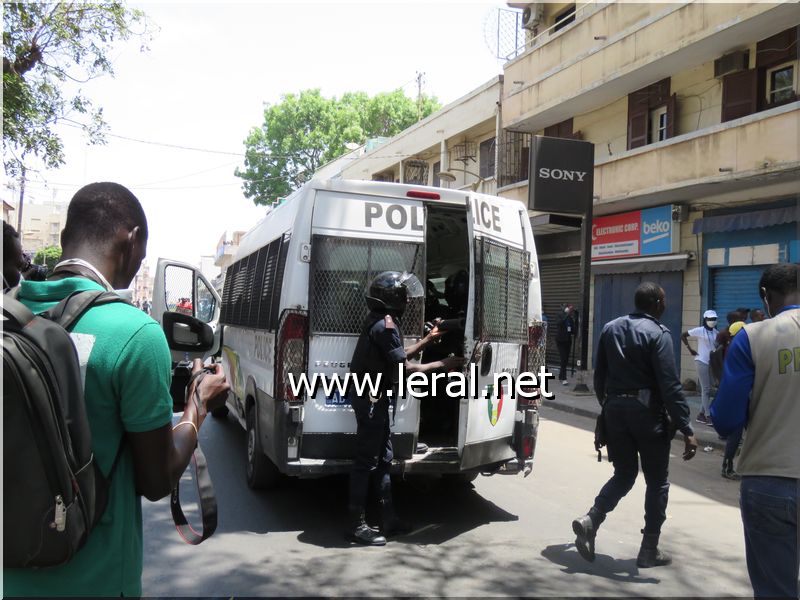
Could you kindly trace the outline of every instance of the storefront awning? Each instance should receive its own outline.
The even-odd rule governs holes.
[[[685,270],[689,257],[687,253],[663,255],[648,257],[642,257],[627,259],[619,259],[596,261],[592,263],[591,268],[592,274],[596,275],[603,274],[636,273],[679,271]]]
[[[766,227],[800,221],[800,206],[795,205],[786,207],[755,211],[730,215],[705,217],[696,220],[693,225],[693,234],[729,232]]]

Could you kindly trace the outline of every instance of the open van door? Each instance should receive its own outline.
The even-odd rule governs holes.
[[[522,220],[528,216],[511,203],[500,203],[490,196],[472,194],[470,198],[472,217],[470,221],[470,243],[472,251],[470,275],[469,310],[467,317],[467,334],[472,343],[470,362],[466,366],[468,376],[472,377],[467,398],[463,399],[460,413],[458,447],[462,471],[512,460],[516,455],[512,445],[517,404],[509,379],[497,375],[506,373],[514,378],[519,374],[522,347],[528,343],[528,295],[530,276],[530,253],[526,246]]]
[[[218,293],[197,268],[189,264],[167,259],[159,259],[154,280],[151,315],[163,327],[171,352],[173,362],[191,361],[196,358],[204,359],[218,354],[220,349],[221,327],[218,322],[221,302]]]

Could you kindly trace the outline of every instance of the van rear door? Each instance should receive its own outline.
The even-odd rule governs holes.
[[[470,393],[462,402],[459,424],[459,451],[462,469],[470,469],[506,461],[515,457],[512,441],[517,403],[510,378],[516,378],[519,370],[522,346],[528,342],[528,299],[530,275],[530,254],[523,231],[523,219],[527,219],[527,213],[521,204],[474,193],[470,198],[472,216],[470,242],[472,249],[470,287],[470,310],[466,327],[473,341],[471,360],[467,373],[476,380],[470,382],[470,391],[478,393],[473,398]]]
[[[421,200],[403,197],[387,197],[336,190],[317,190],[312,220],[309,289],[309,336],[308,363],[309,377],[316,373],[330,377],[338,374],[342,379],[349,371],[350,362],[367,311],[365,292],[369,282],[378,274],[388,270],[412,272],[424,282],[424,210]],[[321,388],[305,404],[302,456],[310,458],[324,458],[353,455],[356,424],[348,400],[337,391],[327,392]],[[398,458],[411,457],[419,412],[418,403],[406,398],[398,398],[393,433],[395,437],[395,453]],[[406,346],[422,335],[424,298],[410,304],[402,320],[402,328]]]

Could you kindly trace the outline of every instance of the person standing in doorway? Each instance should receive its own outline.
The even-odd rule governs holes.
[[[560,361],[559,375],[559,379],[564,386],[568,385],[567,376],[567,369],[571,347],[577,330],[574,309],[572,304],[565,304],[563,308],[558,320],[556,336],[556,343],[558,348]]]
[[[642,568],[669,565],[671,558],[657,547],[665,518],[669,491],[668,471],[671,441],[676,431],[682,431],[685,444],[683,460],[691,460],[696,454],[697,442],[690,424],[690,413],[676,369],[671,334],[659,320],[666,308],[664,289],[652,282],[642,282],[635,291],[635,312],[606,323],[602,331],[598,345],[594,378],[595,392],[600,403],[607,434],[608,457],[614,466],[614,475],[602,488],[588,513],[574,520],[572,525],[576,538],[575,544],[581,556],[588,561],[595,560],[595,539],[597,530],[606,517],[632,488],[638,474],[640,461],[646,484],[644,530],[636,565]]]
[[[717,313],[713,310],[706,310],[703,315],[703,325],[684,332],[681,336],[681,340],[695,360],[701,388],[701,410],[696,419],[698,423],[712,425],[708,416],[711,396],[710,359],[710,353],[716,348],[715,343],[718,333],[716,328],[717,320]],[[697,350],[692,349],[688,341],[689,337],[696,337],[698,346]]]
[[[800,490],[800,405],[797,398],[800,387],[800,292],[798,288],[799,264],[779,264],[768,267],[760,278],[759,291],[769,318],[763,321],[749,324],[736,334],[728,350],[719,392],[711,411],[714,426],[720,435],[729,435],[746,425],[747,430],[738,465],[741,480],[740,503],[745,540],[747,566],[755,597],[799,597],[800,555],[798,537],[798,497]]]

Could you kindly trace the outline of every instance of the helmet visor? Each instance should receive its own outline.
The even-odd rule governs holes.
[[[425,288],[417,277],[412,273],[405,272],[401,275],[400,282],[407,290],[407,296],[409,300],[416,298],[421,298],[425,296]]]

